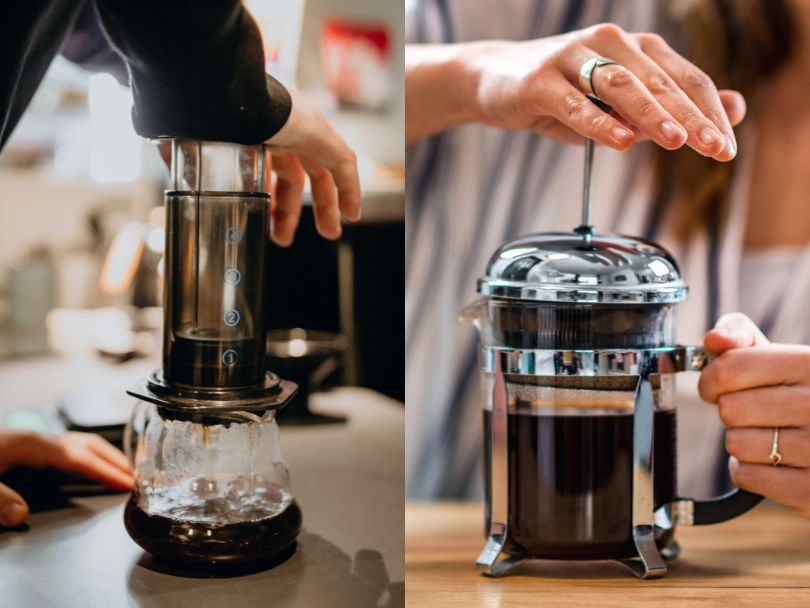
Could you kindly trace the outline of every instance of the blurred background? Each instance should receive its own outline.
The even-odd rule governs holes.
[[[84,375],[100,396],[122,395],[127,382],[134,382],[160,356],[161,299],[159,269],[164,243],[162,203],[168,172],[153,145],[135,135],[130,121],[131,95],[112,75],[87,72],[58,57],[0,159],[0,363],[16,382],[48,381],[48,363],[58,359],[61,369]],[[404,109],[401,2],[368,0],[250,0],[245,2],[259,23],[264,41],[267,71],[298,91],[321,109],[358,154],[363,192],[363,220],[348,226],[339,242],[327,242],[316,235],[310,206],[305,208],[295,243],[290,249],[270,248],[269,317],[276,340],[289,343],[284,356],[302,355],[307,336],[316,336],[331,348],[330,366],[319,371],[318,383],[358,385],[372,388],[402,401],[404,397],[403,350],[404,151],[402,146]],[[20,391],[4,386],[3,406],[14,410],[2,424],[36,427],[23,410],[32,403],[11,403]],[[92,374],[96,364],[107,371],[112,363],[122,374],[105,373],[105,382]],[[64,413],[76,399],[69,395],[55,395]]]

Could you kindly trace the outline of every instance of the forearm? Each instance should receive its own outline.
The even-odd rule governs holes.
[[[405,53],[406,115],[406,142],[411,143],[428,136],[474,119],[477,88],[475,73],[468,58],[473,54],[475,42],[470,44],[407,45]]]

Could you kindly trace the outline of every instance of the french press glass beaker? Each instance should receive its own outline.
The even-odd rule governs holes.
[[[135,469],[135,489],[125,511],[126,528],[134,540],[150,553],[170,559],[203,563],[240,562],[270,557],[292,546],[301,528],[301,512],[289,490],[289,477],[281,455],[275,412],[292,398],[297,386],[265,370],[265,258],[268,230],[269,184],[265,182],[268,168],[266,147],[172,139],[171,190],[166,192],[166,226],[163,366],[128,393],[144,401],[136,408],[126,441]]]

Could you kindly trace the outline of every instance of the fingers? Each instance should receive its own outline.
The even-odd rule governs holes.
[[[735,458],[731,458],[729,464],[731,479],[737,487],[764,496],[781,503],[794,508],[806,516],[810,506],[810,469],[787,467],[774,467],[769,465],[738,462]]]
[[[309,106],[293,93],[293,101],[290,116],[281,130],[268,141],[270,145],[283,149],[296,155],[309,175],[312,183],[313,195],[316,189],[320,189],[322,198],[333,198],[326,190],[335,189],[335,207],[340,210],[347,219],[354,222],[360,218],[360,183],[356,155],[320,112]],[[329,226],[331,221],[324,218]],[[324,173],[329,173],[328,180]]]
[[[555,94],[549,98],[550,107],[543,109],[549,112],[559,121],[580,135],[590,138],[599,143],[618,150],[626,150],[634,143],[635,137],[632,131],[621,124],[617,119],[601,110],[582,93],[563,77],[558,75],[556,79],[552,77],[543,85],[555,89]]]
[[[612,106],[613,110],[634,126],[647,137],[666,149],[676,149],[682,146],[687,139],[687,133],[658,101],[631,70],[621,65],[605,65],[594,69],[592,77],[593,88],[596,95]],[[584,62],[600,53],[585,47],[577,47],[560,57],[561,69],[570,82],[577,82],[580,67]]]
[[[335,183],[330,172],[314,160],[304,157],[300,157],[301,164],[309,177],[313,203],[313,209],[317,230],[326,239],[336,239],[340,236],[342,231],[338,206],[338,197]]]
[[[571,83],[578,83],[580,66],[591,57],[600,56],[614,60],[618,64],[595,67],[590,81],[597,96],[613,106],[614,110],[636,127],[647,137],[666,149],[676,149],[685,143],[703,155],[723,161],[731,160],[736,155],[736,142],[725,104],[729,103],[737,118],[745,112],[738,98],[732,98],[727,91],[724,101],[711,79],[695,66],[672,50],[660,36],[653,34],[628,34],[614,24],[602,24],[590,28],[581,45],[573,44],[567,47],[565,52],[558,55],[558,66]]]
[[[49,462],[50,466],[66,471],[78,473],[92,480],[98,481],[113,489],[122,490],[130,490],[133,486],[132,475],[128,472],[129,468],[124,458],[112,456],[103,439],[95,435],[84,433],[66,433],[50,438],[51,449],[49,453]]]
[[[735,126],[742,122],[747,112],[747,107],[744,98],[739,92],[730,90],[720,90],[719,93],[724,109],[732,126]]]
[[[160,140],[157,144],[159,154],[165,165],[170,168],[171,164],[172,142],[169,140]]]
[[[730,160],[736,152],[728,154],[726,132],[733,134],[718,92],[710,81],[713,92],[709,111],[718,113],[718,120],[723,124],[717,125],[706,117],[706,108],[699,108],[684,90],[685,84],[672,76],[643,51],[646,45],[652,47],[659,44],[667,45],[658,35],[642,34],[632,38],[628,37],[625,43],[617,46],[613,57],[636,75],[642,84],[685,130],[688,135],[687,144],[701,154],[721,160]]]
[[[272,237],[275,243],[283,247],[291,245],[300,219],[305,176],[304,170],[297,158],[292,154],[277,150],[273,155],[273,168],[277,177],[275,189],[275,196],[272,203]]]
[[[771,450],[774,433],[774,428],[737,428],[726,431],[726,450],[740,462],[771,465],[771,461],[769,457]],[[806,467],[810,465],[810,431],[805,429],[783,428],[779,430],[778,452],[782,455],[781,465],[796,467]]]
[[[753,427],[794,427],[805,426],[810,420],[810,386],[781,386],[781,385],[755,388],[722,394],[718,398],[719,415],[726,427],[730,428]]]
[[[678,54],[659,36],[649,34],[640,37],[639,41],[643,51],[661,67],[677,84],[699,110],[702,116],[710,120],[714,129],[705,133],[713,132],[722,136],[721,145],[712,156],[720,160],[729,160],[736,155],[736,140],[716,87],[711,79],[696,66]],[[699,126],[700,134],[704,133],[705,126]]]
[[[701,398],[709,402],[716,403],[720,395],[742,390],[775,385],[798,385],[807,379],[810,368],[810,347],[799,345],[783,345],[779,344],[740,348],[727,351],[702,371],[698,386]]]
[[[87,445],[90,450],[98,456],[124,472],[131,473],[131,469],[130,464],[124,453],[119,450],[103,438],[97,435],[91,435],[88,441]]]
[[[325,168],[331,172],[333,180],[338,192],[338,206],[345,217],[351,221],[358,221],[361,215],[360,198],[360,186],[356,155],[341,139],[342,146],[339,154],[330,159],[324,161]]]
[[[62,461],[61,469],[77,473],[91,480],[97,481],[112,489],[124,491],[132,490],[133,484],[132,476],[104,458],[90,452],[68,454]]]
[[[19,494],[4,484],[0,483],[0,525],[8,527],[19,526],[25,522],[29,514],[29,509],[26,503]]]
[[[712,353],[721,354],[730,349],[770,344],[769,341],[752,320],[742,313],[730,313],[720,317],[716,324],[714,329],[708,332],[704,340],[704,347]]]

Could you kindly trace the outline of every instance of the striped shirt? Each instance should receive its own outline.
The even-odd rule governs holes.
[[[480,125],[464,125],[418,142],[407,150],[406,251],[406,491],[410,498],[459,498],[480,493],[481,395],[474,328],[457,322],[458,311],[475,297],[475,282],[493,251],[503,243],[530,232],[572,229],[578,222],[583,150],[526,132],[500,130]],[[724,227],[694,235],[685,249],[666,230],[672,210],[652,197],[649,144],[641,144],[624,153],[598,147],[594,164],[592,221],[598,230],[652,237],[673,252],[691,289],[690,300],[679,307],[678,339],[683,343],[696,344],[721,313],[737,310],[737,285],[748,180],[737,178],[732,195],[733,216]],[[628,31],[653,31],[661,16],[655,13],[663,4],[640,0],[415,0],[406,4],[406,37],[409,43],[445,43],[487,39],[539,39],[601,22],[615,22]],[[725,467],[722,451],[722,425],[714,410],[702,404],[696,396],[696,374],[681,374],[678,379],[680,492],[705,497],[715,489],[719,471]],[[745,176],[745,145],[741,140],[737,174]],[[790,341],[797,341],[786,312],[780,317]]]

